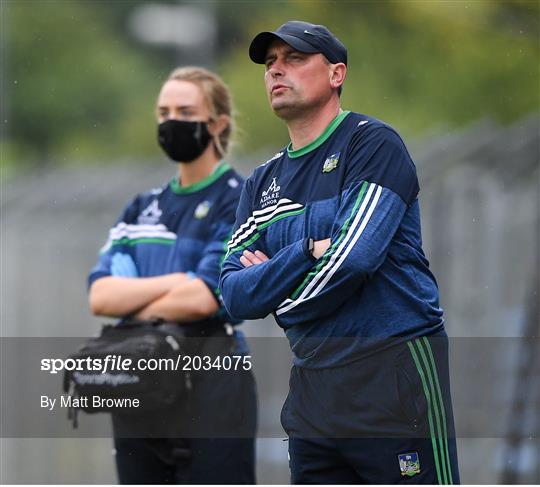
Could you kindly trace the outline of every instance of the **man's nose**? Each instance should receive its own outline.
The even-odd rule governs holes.
[[[272,77],[276,77],[283,76],[284,72],[283,65],[284,64],[277,60],[272,63],[272,64],[268,71],[269,73]]]

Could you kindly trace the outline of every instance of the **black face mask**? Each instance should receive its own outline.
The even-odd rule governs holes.
[[[201,155],[208,146],[211,139],[206,122],[181,121],[170,119],[158,125],[158,142],[167,155],[175,162],[191,162]]]

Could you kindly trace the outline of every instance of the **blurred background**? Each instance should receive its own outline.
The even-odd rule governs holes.
[[[462,478],[465,483],[540,483],[540,390],[538,341],[526,337],[539,337],[540,145],[540,8],[537,0],[445,1],[179,1],[1,0],[0,141],[1,224],[0,271],[0,335],[4,337],[62,337],[95,335],[99,324],[87,311],[85,279],[109,228],[126,202],[136,193],[168,181],[176,171],[157,146],[154,104],[162,83],[174,66],[198,64],[217,71],[231,88],[236,106],[237,137],[229,160],[245,175],[288,143],[286,127],[270,112],[263,89],[263,68],[248,61],[247,48],[252,37],[261,30],[273,30],[288,19],[299,19],[327,25],[349,48],[349,72],[342,96],[343,107],[380,118],[396,128],[409,146],[420,177],[424,247],[439,282],[449,336],[470,338],[507,337],[509,347],[500,347],[500,353],[476,353],[474,363],[467,359],[467,346],[454,347],[452,376]],[[0,445],[0,483],[112,483],[115,479],[109,438],[2,439]],[[264,391],[260,425],[277,420],[288,378],[289,362],[265,357],[277,367],[256,367],[257,377]],[[288,483],[287,443],[263,435],[258,441],[258,469],[260,483]],[[252,337],[281,336],[272,318],[246,324],[243,329]],[[475,433],[475,425],[485,417],[495,418],[498,434]],[[491,401],[500,405],[496,415],[482,408]]]

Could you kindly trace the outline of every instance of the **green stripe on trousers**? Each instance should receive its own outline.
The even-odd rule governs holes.
[[[434,358],[430,344],[426,337],[407,342],[407,343],[417,370],[420,376],[424,392],[428,405],[428,419],[438,481],[439,484],[453,484],[449,455],[447,435],[446,416],[436,367]]]
[[[448,447],[447,426],[446,414],[440,385],[438,377],[438,373],[431,346],[427,337],[423,337],[422,340],[427,350],[431,365],[431,369],[434,377],[436,386],[438,399],[443,420],[443,427],[445,451],[447,465],[450,484],[453,484],[452,471],[450,461],[449,451]]]

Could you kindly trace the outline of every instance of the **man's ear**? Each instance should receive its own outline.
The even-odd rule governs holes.
[[[344,63],[337,63],[332,65],[331,64],[331,68],[330,83],[332,88],[336,88],[340,87],[344,83],[346,76],[347,68]]]
[[[229,126],[231,120],[228,115],[223,114],[212,120],[208,123],[208,130],[212,136],[216,136],[220,134]]]

